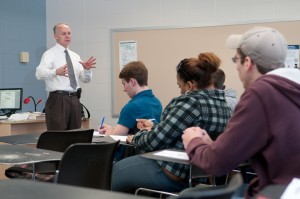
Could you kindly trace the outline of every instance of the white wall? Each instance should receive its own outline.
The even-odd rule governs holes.
[[[106,123],[113,124],[117,122],[117,118],[111,118],[111,80],[110,29],[125,28],[147,27],[168,26],[200,26],[243,23],[276,21],[300,19],[300,14],[299,10],[300,4],[300,0],[46,0],[47,24],[47,46],[50,47],[55,43],[52,30],[54,24],[61,22],[66,22],[72,27],[73,37],[72,44],[70,48],[79,54],[83,60],[91,56],[97,57],[97,68],[93,70],[93,79],[91,83],[82,85],[83,91],[83,96],[81,100],[88,108],[91,113],[91,127],[95,129],[101,120],[102,116],[106,117]]]

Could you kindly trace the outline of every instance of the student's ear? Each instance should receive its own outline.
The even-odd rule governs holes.
[[[187,81],[187,86],[189,91],[194,90],[194,86],[195,86],[193,81]]]
[[[129,82],[130,82],[132,86],[136,85],[137,81],[136,79],[132,78],[130,78]]]
[[[247,70],[251,70],[253,66],[253,64],[254,64],[249,56],[246,56],[245,59],[244,64],[244,68],[245,66]]]

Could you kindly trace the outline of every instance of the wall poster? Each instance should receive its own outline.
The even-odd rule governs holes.
[[[119,44],[119,62],[120,72],[124,66],[125,65],[129,62],[133,61],[137,61],[137,45],[136,41],[120,41]]]
[[[288,45],[288,49],[285,63],[285,67],[290,68],[299,68],[299,45]]]

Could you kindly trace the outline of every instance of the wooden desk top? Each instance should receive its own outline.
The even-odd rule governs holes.
[[[2,120],[1,119],[0,124],[17,124],[32,123],[45,123],[45,120],[41,119],[42,120],[31,120],[27,119],[29,120],[18,120],[20,121],[12,120]]]
[[[40,134],[43,132],[47,131],[46,123],[45,119],[28,119],[26,120],[22,120],[18,121],[14,120],[0,120],[0,136],[16,135],[21,134]],[[90,120],[88,119],[83,119],[82,122],[81,128],[85,129],[89,129],[89,124]]]
[[[19,120],[10,120],[6,119],[8,120],[0,120],[0,125],[1,123],[6,124],[16,124],[21,123],[19,124],[28,123],[45,123],[45,119],[35,119]],[[90,119],[82,119],[82,122],[89,122]]]
[[[0,136],[16,135],[21,134],[26,134],[39,133],[39,134],[46,131],[47,129],[45,120],[23,120],[19,121],[7,120],[1,120],[0,125]]]

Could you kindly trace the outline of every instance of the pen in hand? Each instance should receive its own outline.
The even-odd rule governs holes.
[[[104,123],[105,117],[103,117],[101,122],[99,130],[100,129],[102,128]]]

